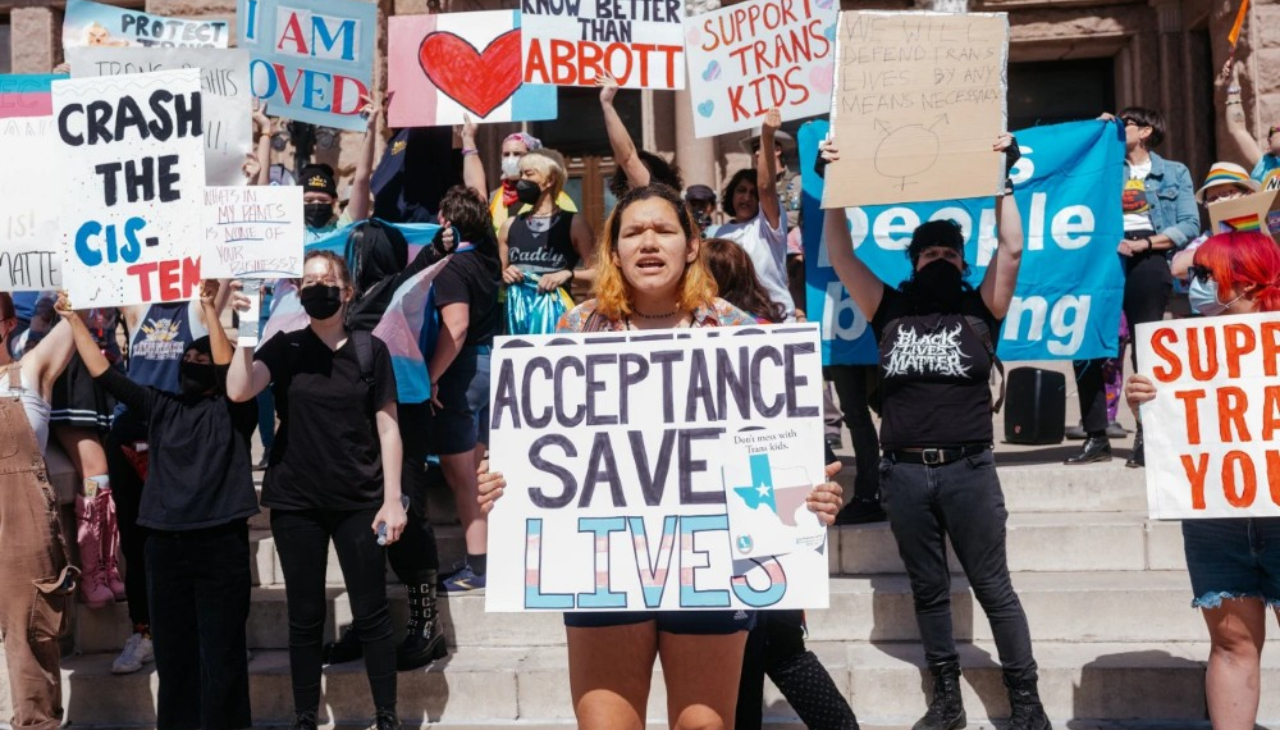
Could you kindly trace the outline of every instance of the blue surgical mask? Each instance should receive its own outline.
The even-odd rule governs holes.
[[[1218,288],[1216,280],[1203,281],[1198,277],[1192,277],[1188,292],[1188,300],[1190,305],[1195,311],[1204,316],[1214,316],[1222,314],[1231,303],[1222,303],[1218,297]]]

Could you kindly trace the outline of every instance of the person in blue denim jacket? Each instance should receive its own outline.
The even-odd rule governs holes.
[[[1200,220],[1189,171],[1185,165],[1164,159],[1153,152],[1165,136],[1165,117],[1158,111],[1131,106],[1115,116],[1104,114],[1101,118],[1108,122],[1118,121],[1123,125],[1126,142],[1126,159],[1122,206],[1124,214],[1124,235],[1116,248],[1123,261],[1126,280],[1123,301],[1123,312],[1130,327],[1163,319],[1172,289],[1172,278],[1167,261],[1170,252],[1183,248],[1199,234]],[[1074,362],[1084,432],[1088,435],[1081,451],[1065,460],[1068,465],[1110,460],[1112,455],[1109,441],[1104,371],[1105,359]],[[1139,467],[1144,465],[1142,428],[1139,423],[1132,455],[1125,466]],[[1133,365],[1136,370],[1136,347]]]

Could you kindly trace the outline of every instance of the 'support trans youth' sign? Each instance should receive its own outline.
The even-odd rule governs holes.
[[[1139,371],[1153,381],[1158,397],[1141,407],[1146,452],[1148,501],[1152,518],[1164,519],[1280,516],[1280,451],[1275,444],[1280,433],[1280,313],[1185,319],[1137,325],[1135,340]]]
[[[821,440],[821,370],[816,326],[788,326],[560,335],[497,339],[491,366],[491,467],[505,476],[508,487],[490,517],[488,611],[822,608],[828,604],[828,559],[825,535],[777,557],[759,556],[750,537],[730,530],[731,500],[770,519],[772,530],[758,540],[804,527],[799,511],[813,485],[823,482]],[[793,437],[791,431],[813,435],[792,454],[778,454],[771,444]]]
[[[54,185],[63,201],[59,228],[66,243],[63,285],[75,294],[77,307],[102,307],[190,299],[198,285],[204,164],[199,70],[186,69],[149,74],[58,81],[53,84],[53,102],[58,135]]]
[[[364,131],[368,123],[358,114],[362,106],[361,96],[368,96],[372,82],[377,4],[363,0],[238,0],[239,45],[251,52],[250,75],[253,94],[268,104],[270,114],[303,122],[353,131]]]
[[[682,0],[521,0],[521,26],[524,60],[524,83],[566,86],[592,86],[602,70],[614,76],[623,88],[684,89],[685,65],[681,23],[684,7]]]
[[[88,47],[192,47],[227,48],[229,43],[229,22],[223,19],[184,19],[170,18],[85,0],[68,0],[63,27],[63,48]]]

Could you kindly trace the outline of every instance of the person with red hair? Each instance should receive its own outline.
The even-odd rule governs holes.
[[[1267,607],[1280,614],[1280,518],[1191,519],[1183,522],[1184,549],[1194,595],[1192,606],[1201,610],[1210,633],[1211,649],[1206,678],[1207,703],[1213,730],[1253,730],[1260,698],[1260,654],[1265,641]],[[1258,232],[1237,232],[1214,235],[1198,249],[1190,269],[1191,281],[1189,300],[1202,316],[1234,315],[1280,311],[1280,250],[1271,237]],[[1132,375],[1125,386],[1128,403],[1136,413],[1139,404],[1153,400],[1159,392],[1147,376]]]

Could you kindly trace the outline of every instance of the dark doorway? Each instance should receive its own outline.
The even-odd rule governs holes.
[[[1008,70],[1008,95],[1009,129],[1016,130],[1036,126],[1097,117],[1102,111],[1115,111],[1115,62],[1112,57],[1039,62],[1011,63]]]

